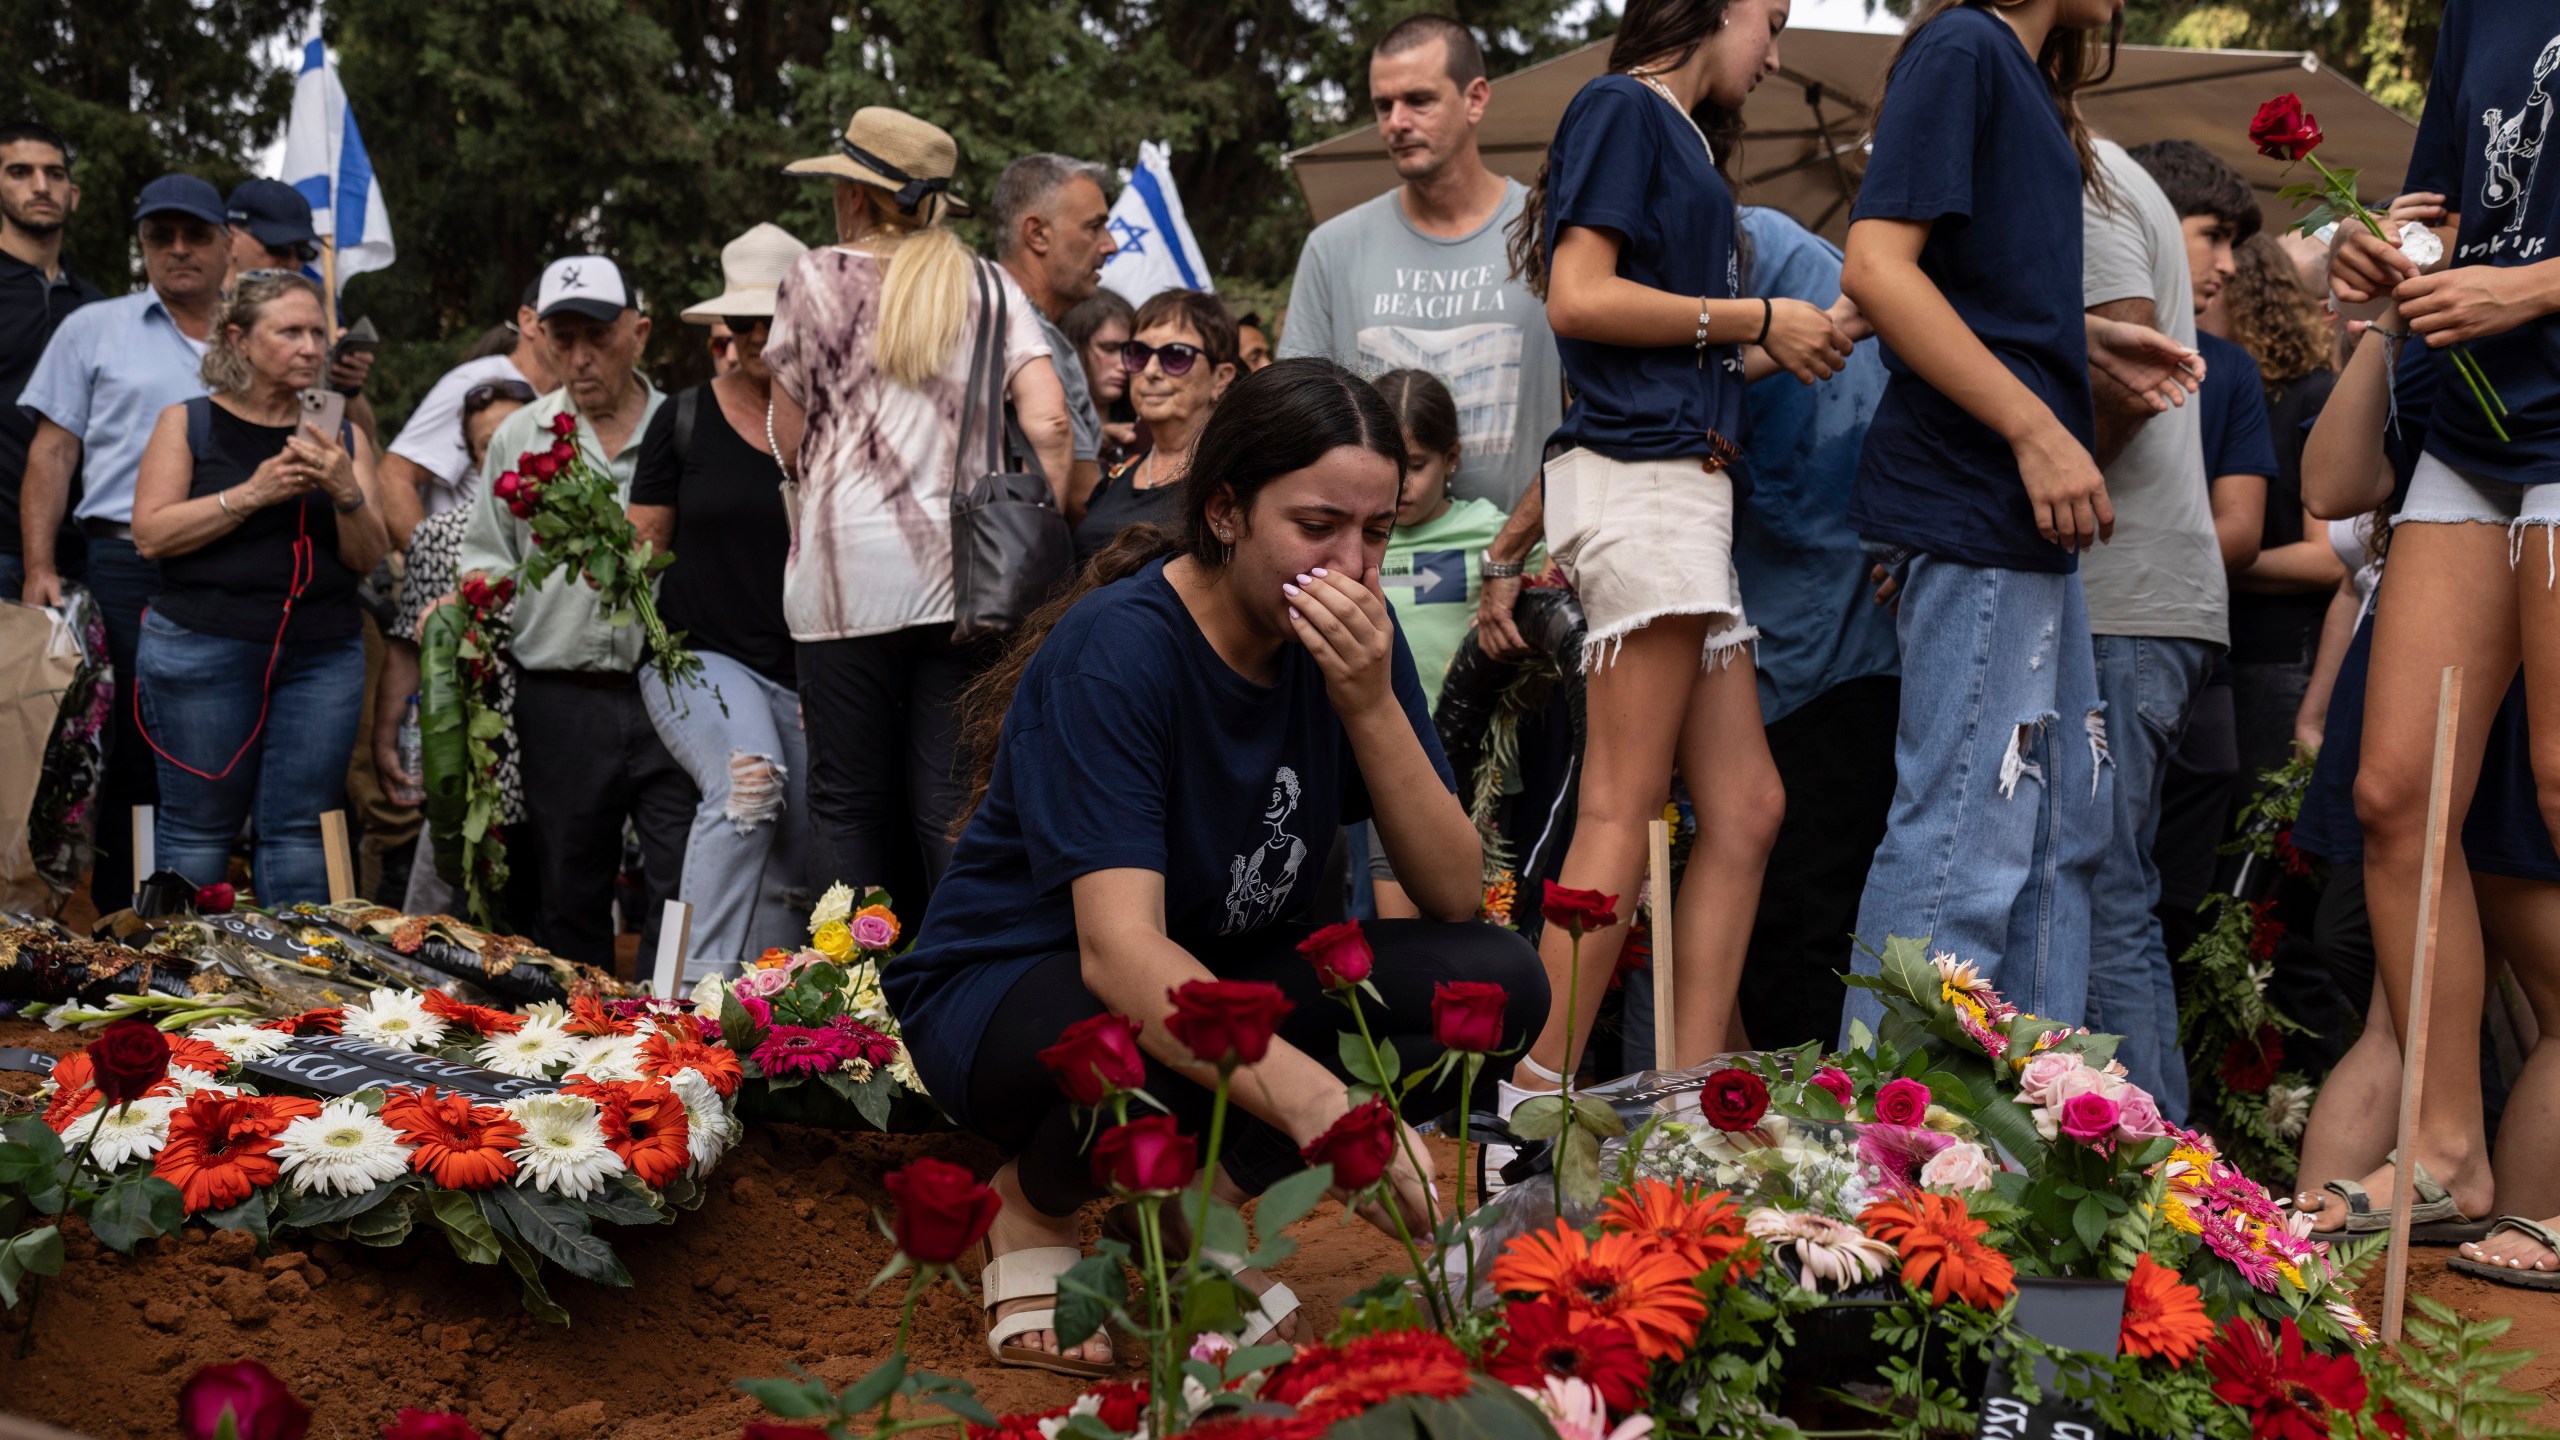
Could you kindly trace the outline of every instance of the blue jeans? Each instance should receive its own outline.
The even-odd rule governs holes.
[[[2218,649],[2206,640],[2098,635],[2094,649],[2099,691],[2114,722],[2109,735],[2115,772],[2112,836],[2092,891],[2087,1023],[2094,1030],[2124,1037],[2116,1053],[2135,1083],[2152,1094],[2165,1118],[2184,1124],[2188,1089],[2178,1027],[2178,1005],[2164,933],[2157,913],[2162,881],[2153,857],[2166,775]]]
[[[1857,937],[1879,950],[1888,936],[1927,937],[1929,949],[1970,961],[2011,1004],[2066,1025],[2081,1024],[2087,981],[2091,886],[2112,831],[2112,766],[2106,762],[2106,711],[2096,683],[2085,603],[2077,573],[2054,574],[1979,567],[1924,554],[1911,559],[1896,618],[1904,676],[1895,744],[1896,786],[1885,840],[1870,868],[1859,908]],[[1884,1009],[1869,991],[1851,988],[1842,1018],[1878,1026]],[[1851,957],[1855,973],[1875,974],[1876,961],[1860,949]]]
[[[640,688],[649,719],[674,760],[689,774],[701,793],[686,845],[678,896],[693,906],[687,965],[688,979],[734,968],[772,945],[796,948],[805,942],[810,828],[806,744],[796,695],[725,655],[702,651],[702,679],[674,697],[654,668],[643,671]]]
[[[129,692],[136,674],[136,655],[144,610],[161,588],[158,567],[128,540],[91,535],[88,542],[89,566],[86,582],[104,620],[109,653],[119,686],[101,791],[90,890],[97,909],[103,914],[129,906],[135,882],[151,872],[150,857],[131,857],[131,808],[158,803],[157,772],[153,755],[136,730]]]
[[[137,659],[139,700],[159,778],[155,868],[174,869],[198,885],[221,881],[243,820],[255,821],[252,879],[259,904],[269,907],[330,899],[320,822],[322,812],[344,807],[344,778],[361,719],[365,664],[361,637],[286,644],[276,656],[271,688],[266,682],[271,643],[218,637],[189,631],[153,611],[143,616]]]

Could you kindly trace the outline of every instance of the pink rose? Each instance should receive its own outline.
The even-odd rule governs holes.
[[[2115,1101],[2093,1091],[2074,1095],[2063,1103],[2058,1114],[2058,1127],[2062,1133],[2085,1144],[2092,1145],[2111,1139],[2118,1126],[2121,1109]]]
[[[769,1003],[760,996],[741,992],[735,996],[758,1030],[769,1029],[772,1024],[772,1012]]]
[[[897,929],[894,923],[885,917],[873,914],[863,914],[855,916],[850,928],[855,945],[862,950],[885,950],[896,939]]]
[[[2129,1141],[2145,1141],[2167,1134],[2167,1127],[2153,1097],[2138,1087],[2128,1084],[2121,1095],[2115,1097],[2119,1109],[2118,1128],[2120,1136]]]
[[[1835,1067],[1823,1067],[1811,1077],[1810,1083],[1832,1094],[1846,1110],[1853,1107],[1855,1098],[1855,1084],[1852,1078],[1844,1071]]]
[[[735,982],[735,989],[741,997],[767,998],[788,988],[792,981],[791,973],[782,967],[751,970]]]
[[[1988,1190],[1991,1186],[1994,1168],[1988,1154],[1978,1143],[1960,1141],[1949,1146],[1930,1159],[1920,1172],[1920,1183],[1927,1188],[1973,1191]]]
[[[1905,1077],[1895,1079],[1880,1088],[1874,1102],[1875,1119],[1882,1123],[1916,1127],[1922,1123],[1931,1097],[1928,1087],[1917,1080]]]
[[[2020,1075],[2020,1097],[2032,1105],[2047,1106],[2059,1103],[2054,1088],[2066,1074],[2086,1068],[2077,1055],[2062,1052],[2046,1051],[2029,1058]]]

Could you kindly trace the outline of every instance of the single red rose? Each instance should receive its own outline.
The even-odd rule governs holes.
[[[1923,1123],[1931,1095],[1929,1088],[1917,1080],[1906,1077],[1892,1080],[1878,1090],[1874,1103],[1875,1119],[1882,1123],[1904,1126],[1917,1126]]]
[[[558,473],[561,463],[551,455],[546,452],[528,456],[526,467],[537,479],[548,480]]]
[[[535,513],[536,507],[531,501],[520,494],[517,498],[508,503],[508,509],[515,518],[528,519]],[[538,535],[535,541],[539,542]]]
[[[166,1035],[148,1021],[128,1016],[111,1024],[85,1050],[93,1068],[94,1084],[106,1101],[119,1104],[140,1098],[167,1076],[173,1049]]]
[[[1172,1115],[1156,1114],[1110,1128],[1095,1142],[1092,1159],[1095,1181],[1121,1193],[1176,1193],[1187,1186],[1198,1170],[1197,1144],[1192,1137],[1181,1132]]]
[[[577,448],[574,441],[564,436],[553,443],[548,452],[551,457],[565,468],[577,454]]]
[[[574,435],[578,427],[578,420],[576,414],[564,410],[553,417],[549,424],[550,430],[556,435],[565,437]]]
[[[1503,1039],[1503,1022],[1509,997],[1501,986],[1488,982],[1446,981],[1435,983],[1432,1013],[1435,1039],[1446,1049],[1474,1054],[1488,1053],[1499,1047]]]
[[[1619,922],[1616,912],[1617,897],[1590,890],[1567,889],[1548,879],[1544,884],[1541,912],[1547,923],[1563,927],[1576,936],[1610,927]]]
[[[496,496],[502,500],[514,498],[522,486],[522,480],[515,471],[506,471],[493,483],[493,490]]]
[[[236,888],[226,882],[218,882],[198,887],[195,897],[195,908],[199,914],[228,914],[236,904]]]
[[[1313,965],[1322,985],[1329,990],[1346,989],[1357,985],[1371,974],[1375,956],[1356,918],[1318,929],[1296,947]]]
[[[1068,1025],[1057,1042],[1038,1053],[1038,1058],[1057,1078],[1061,1090],[1076,1104],[1097,1107],[1115,1094],[1140,1089],[1144,1081],[1144,1058],[1136,1040],[1142,1028],[1138,1020],[1107,1012]]]
[[[382,1440],[483,1440],[482,1433],[460,1414],[403,1407],[395,1421],[382,1429]]]
[[[1000,1199],[966,1167],[931,1157],[922,1157],[886,1177],[884,1185],[897,1206],[891,1233],[900,1251],[920,1265],[950,1264],[977,1244],[987,1233],[1000,1209]]]
[[[1265,1056],[1278,1023],[1295,1008],[1278,987],[1260,981],[1190,981],[1168,993],[1175,1010],[1164,1022],[1168,1032],[1184,1043],[1198,1060],[1226,1069],[1241,1064],[1258,1064]]]
[[[2297,95],[2288,93],[2262,104],[2247,129],[2249,137],[2263,155],[2288,161],[2300,161],[2325,139],[2315,119],[2306,111]]]
[[[1331,1125],[1319,1138],[1302,1149],[1302,1157],[1309,1165],[1332,1164],[1334,1188],[1346,1192],[1357,1192],[1375,1184],[1383,1177],[1394,1156],[1398,1137],[1396,1112],[1385,1100],[1375,1098],[1353,1107]]]
[[[1729,1068],[1717,1072],[1708,1078],[1700,1092],[1701,1110],[1710,1124],[1721,1131],[1736,1132],[1749,1129],[1763,1117],[1769,1105],[1769,1093],[1765,1083],[1755,1072],[1740,1068]]]
[[[1810,1083],[1825,1090],[1836,1098],[1845,1111],[1854,1106],[1856,1089],[1854,1079],[1845,1072],[1835,1067],[1826,1066],[1818,1070],[1811,1078]]]
[[[310,1412],[274,1373],[256,1359],[200,1367],[182,1387],[178,1399],[180,1433],[188,1440],[215,1440],[226,1414],[230,1417],[237,1440],[302,1440],[309,1428]]]

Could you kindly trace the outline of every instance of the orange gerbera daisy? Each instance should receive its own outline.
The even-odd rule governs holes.
[[[2214,1335],[2214,1325],[2206,1315],[2198,1288],[2184,1283],[2177,1272],[2155,1262],[2148,1254],[2139,1257],[2129,1280],[2120,1334],[2120,1348],[2127,1354],[2143,1358],[2165,1358],[2175,1367],[2197,1354],[2201,1346]]]
[[[689,1125],[683,1105],[666,1080],[652,1079],[641,1081],[583,1081],[563,1086],[565,1092],[594,1100],[600,1108],[600,1122],[609,1147],[632,1173],[652,1188],[662,1188],[683,1172],[689,1161]]]
[[[1644,1238],[1677,1254],[1699,1274],[1735,1256],[1750,1246],[1740,1210],[1730,1202],[1729,1192],[1702,1193],[1686,1181],[1675,1186],[1648,1176],[1613,1196],[1599,1217],[1602,1229]],[[1756,1250],[1741,1254],[1724,1275],[1728,1284],[1757,1273],[1761,1262]]]
[[[589,995],[577,995],[570,1000],[571,1018],[564,1027],[568,1033],[593,1037],[636,1033],[637,1021],[619,1019],[612,1015],[599,1000]]]
[[[219,1076],[230,1070],[235,1063],[221,1048],[207,1041],[184,1035],[169,1036],[170,1052],[169,1063],[171,1067],[186,1067],[211,1075]]]
[[[235,1096],[200,1090],[170,1116],[168,1139],[155,1159],[154,1174],[180,1189],[186,1213],[229,1209],[278,1179],[280,1165],[273,1157],[274,1137],[295,1119],[319,1113],[318,1103],[294,1097]]]
[[[379,1117],[413,1147],[413,1168],[445,1188],[460,1190],[487,1188],[510,1180],[518,1167],[507,1153],[523,1141],[522,1127],[501,1107],[474,1104],[469,1097],[458,1094],[440,1095],[431,1088],[425,1091],[395,1093],[383,1106]]]
[[[344,1007],[324,1006],[307,1010],[295,1015],[261,1022],[259,1029],[279,1031],[294,1036],[341,1034],[343,1029]]]
[[[642,1073],[655,1078],[668,1079],[687,1069],[699,1071],[719,1095],[725,1098],[733,1094],[743,1080],[742,1067],[735,1053],[725,1046],[701,1040],[689,1020],[681,1020],[675,1028],[661,1030],[643,1040],[640,1049]]]
[[[2015,1288],[2012,1262],[1980,1239],[1991,1227],[1972,1218],[1961,1198],[1917,1191],[1909,1196],[1871,1204],[1861,1213],[1860,1223],[1871,1236],[1896,1245],[1903,1260],[1902,1279],[1914,1289],[1928,1288],[1935,1304],[1944,1304],[1951,1295],[1976,1308],[1996,1308]]]
[[[1496,1291],[1533,1296],[1554,1295],[1589,1313],[1616,1318],[1628,1331],[1647,1360],[1676,1356],[1686,1349],[1707,1309],[1694,1281],[1699,1271],[1679,1254],[1643,1236],[1606,1232],[1595,1242],[1559,1220],[1550,1229],[1523,1234],[1511,1240],[1493,1267],[1492,1278]]]
[[[422,1008],[429,1014],[486,1036],[515,1033],[523,1027],[524,1019],[504,1011],[465,1003],[430,988],[421,995]]]

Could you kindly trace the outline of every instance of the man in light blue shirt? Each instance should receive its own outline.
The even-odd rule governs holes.
[[[157,570],[133,545],[130,521],[138,465],[163,409],[206,392],[200,373],[227,274],[225,205],[219,191],[196,176],[163,175],[143,189],[135,214],[148,284],[144,290],[81,308],[58,327],[18,400],[37,420],[20,497],[26,604],[57,605],[64,587],[53,550],[56,530],[72,500],[76,476],[83,489],[74,512],[89,546],[88,586],[104,618],[121,702],[132,682],[142,613],[160,585]],[[101,914],[129,906],[136,865],[130,850],[130,807],[156,802],[156,777],[150,752],[133,725],[131,705],[119,702],[101,793],[91,894]]]

